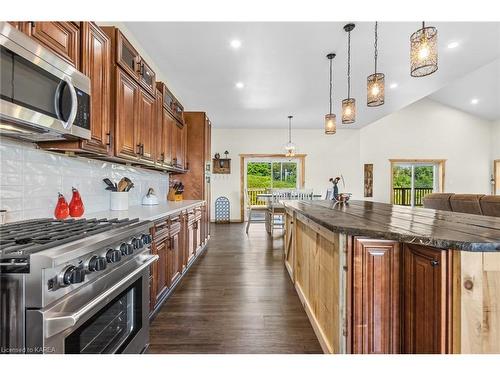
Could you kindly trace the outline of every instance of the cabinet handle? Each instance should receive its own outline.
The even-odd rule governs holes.
[[[106,144],[107,146],[111,146],[112,140],[112,134],[110,133],[106,133],[108,137],[108,142]]]
[[[439,266],[439,261],[437,260],[431,260],[430,265],[431,263],[432,268],[433,267]]]
[[[165,155],[162,151],[161,156],[161,161],[164,162],[165,160]]]
[[[138,152],[137,150],[136,154],[141,155],[141,144],[139,144],[141,143],[137,144]]]
[[[141,63],[140,68],[140,73],[143,77],[144,75],[144,63]]]
[[[466,290],[472,290],[474,285],[473,281],[469,279],[470,280],[465,280],[463,285]]]
[[[36,28],[35,27],[36,22],[34,21],[30,21],[30,24],[32,28]]]
[[[144,144],[141,144],[141,155],[144,156]]]

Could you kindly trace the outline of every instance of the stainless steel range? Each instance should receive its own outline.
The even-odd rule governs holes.
[[[128,220],[98,220],[94,219],[64,220],[41,219],[1,225],[0,230],[0,353],[140,353],[147,347],[149,338],[149,267],[159,256],[151,254],[149,229],[152,225],[150,221]]]

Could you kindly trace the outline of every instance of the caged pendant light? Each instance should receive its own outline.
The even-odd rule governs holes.
[[[385,100],[385,74],[377,72],[378,52],[378,22],[375,22],[375,31],[374,54],[374,74],[369,75],[367,78],[367,107],[373,107],[383,105]]]
[[[332,106],[333,84],[333,77],[332,62],[336,55],[335,53],[331,53],[326,56],[329,60],[330,66],[330,76],[329,107],[329,113],[325,115],[325,134],[331,135],[336,133],[336,115],[332,113]]]
[[[347,99],[342,100],[342,124],[351,124],[355,122],[356,114],[356,106],[355,99],[350,97],[350,52],[351,32],[355,26],[355,25],[351,23],[344,26],[344,30],[348,33],[348,61],[347,68],[348,90],[348,95]]]
[[[434,27],[426,27],[424,22],[422,22],[422,28],[413,33],[410,38],[410,49],[411,71],[411,76],[416,77],[423,77],[431,74],[438,70],[437,29]]]
[[[289,115],[288,118],[289,122],[288,131],[288,143],[285,144],[285,156],[289,158],[291,158],[295,156],[297,146],[292,142],[291,133],[291,121],[293,117],[294,116]]]

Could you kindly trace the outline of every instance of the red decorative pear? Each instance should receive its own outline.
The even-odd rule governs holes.
[[[73,217],[80,217],[83,215],[84,211],[84,205],[82,200],[80,194],[77,189],[73,187],[72,190],[72,198],[69,205],[69,214]]]
[[[69,215],[70,211],[67,202],[64,197],[61,193],[58,193],[58,200],[55,209],[54,213],[54,217],[59,220],[61,220],[66,219]]]

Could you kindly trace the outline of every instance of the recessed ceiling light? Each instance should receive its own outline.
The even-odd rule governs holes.
[[[459,43],[455,41],[451,42],[446,46],[450,49],[453,49],[459,46]]]
[[[244,87],[244,83],[242,82],[237,82],[235,85],[235,87],[239,89],[243,89]]]
[[[242,44],[240,40],[235,39],[230,42],[230,46],[234,49],[238,49],[240,48]]]
[[[391,89],[394,89],[398,87],[398,83],[391,83],[390,86]]]
[[[479,100],[476,98],[475,98],[471,100],[471,104],[478,104]]]

